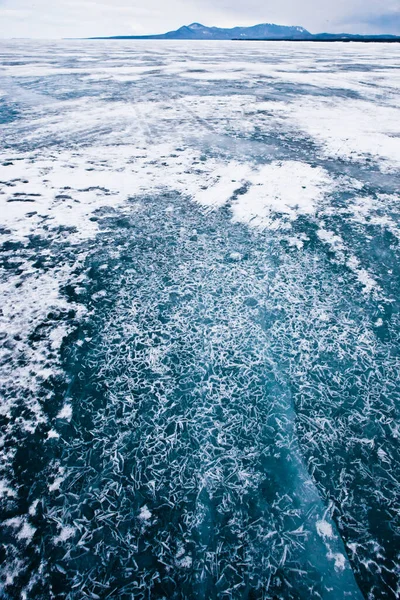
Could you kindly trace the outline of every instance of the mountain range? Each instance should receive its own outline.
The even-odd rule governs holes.
[[[400,41],[400,37],[389,35],[368,35],[368,36],[352,34],[332,34],[326,33],[316,34],[312,34],[304,28],[299,26],[286,26],[267,23],[246,27],[223,28],[215,27],[208,27],[198,23],[192,23],[191,25],[183,26],[176,30],[161,34],[138,36],[113,36],[106,38],[90,38],[93,39],[149,39],[184,40],[273,40],[316,41]]]

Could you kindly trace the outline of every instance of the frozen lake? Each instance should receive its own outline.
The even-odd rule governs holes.
[[[76,41],[54,42],[0,41],[0,116],[1,290],[0,597],[7,599],[191,599],[295,600],[394,599],[400,595],[400,373],[399,366],[400,248],[400,47],[396,44],[348,44],[233,42]]]

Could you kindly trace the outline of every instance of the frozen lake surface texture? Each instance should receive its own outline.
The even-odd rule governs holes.
[[[393,600],[400,595],[399,318],[400,57],[398,45],[118,41],[12,42],[0,43],[1,357],[0,597],[6,599],[281,600]]]

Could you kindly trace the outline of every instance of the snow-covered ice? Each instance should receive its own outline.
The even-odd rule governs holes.
[[[0,509],[2,538],[0,576],[0,595],[5,598],[135,598],[358,599],[379,600],[399,597],[400,497],[399,414],[400,70],[397,44],[88,41],[34,42],[15,40],[0,43],[1,372]]]

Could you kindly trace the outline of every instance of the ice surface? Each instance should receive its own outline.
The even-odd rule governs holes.
[[[187,42],[9,42],[0,42],[0,122],[1,290],[3,299],[0,316],[2,419],[0,454],[1,551],[0,593],[4,598],[283,599],[394,599],[400,595],[399,328],[399,263],[400,70],[396,45]]]

